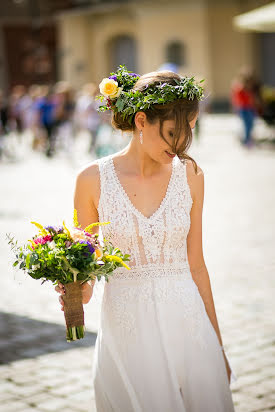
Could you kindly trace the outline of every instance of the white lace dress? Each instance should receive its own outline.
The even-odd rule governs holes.
[[[233,412],[234,408],[223,355],[217,336],[206,312],[204,304],[191,274],[187,258],[186,238],[190,227],[190,212],[192,205],[192,200],[186,174],[186,165],[175,156],[172,165],[172,172],[166,194],[159,208],[148,218],[135,208],[119,181],[114,165],[112,154],[98,160],[101,183],[101,191],[99,203],[99,220],[112,222],[102,227],[103,235],[108,238],[124,252],[131,254],[130,270],[118,268],[104,288],[100,324],[95,349],[93,372],[96,405],[99,412]]]

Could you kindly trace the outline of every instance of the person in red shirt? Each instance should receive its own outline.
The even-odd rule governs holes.
[[[239,75],[237,79],[233,82],[231,92],[231,101],[233,107],[239,115],[243,122],[244,130],[244,136],[241,141],[244,145],[250,146],[252,143],[252,133],[255,117],[257,114],[259,106],[258,95],[259,97],[259,84],[256,79],[252,72],[248,70],[243,70]]]

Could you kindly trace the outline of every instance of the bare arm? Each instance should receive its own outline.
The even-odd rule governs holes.
[[[82,229],[92,223],[98,222],[98,213],[95,204],[95,200],[99,195],[100,188],[99,185],[98,166],[92,163],[90,166],[83,170],[77,175],[74,194],[74,207],[77,211],[79,224],[80,224]],[[93,288],[95,281],[87,281],[82,287],[83,304],[89,303],[93,293]],[[59,293],[64,294],[64,289],[60,283],[55,289]],[[63,311],[64,302],[61,296],[60,296],[59,300],[62,306]],[[98,226],[93,229],[93,233],[98,233]]]
[[[210,280],[203,254],[202,237],[202,217],[204,197],[204,176],[203,171],[199,168],[199,174],[196,176],[192,164],[189,164],[187,174],[193,200],[193,205],[190,213],[191,223],[187,239],[187,252],[190,269],[193,279],[197,286],[204,303],[206,311],[216,333],[220,344],[223,345],[215,309]],[[225,360],[227,370],[228,378],[230,378],[230,370],[226,357]]]
[[[83,230],[87,226],[92,223],[98,222],[98,212],[95,203],[95,199],[98,195],[100,190],[99,183],[99,175],[98,166],[94,164],[80,172],[76,178],[76,182],[74,196],[74,207],[77,211],[78,217],[78,221]],[[91,286],[89,289],[86,285],[86,288],[83,292],[83,303],[88,303],[92,295],[94,285],[95,281],[90,281],[86,283]],[[98,233],[99,229],[98,227],[93,228],[93,233]]]

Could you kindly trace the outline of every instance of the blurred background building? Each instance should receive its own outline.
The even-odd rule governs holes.
[[[256,32],[233,24],[234,17],[271,2],[260,0],[155,0],[143,1],[127,0],[0,0],[0,89],[7,93],[14,85],[51,84],[59,80],[66,80],[76,89],[91,81],[98,83],[105,76],[120,64],[125,63],[129,69],[139,73],[149,72],[157,69],[166,62],[176,64],[181,74],[194,75],[207,80],[206,86],[211,93],[212,109],[222,111],[229,108],[229,93],[231,81],[239,67],[245,65],[253,68],[265,84],[275,87],[275,33]]]

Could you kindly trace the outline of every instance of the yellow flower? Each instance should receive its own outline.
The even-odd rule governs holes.
[[[40,224],[34,221],[31,221],[31,224],[33,224],[38,228],[40,233],[42,236],[46,236],[48,233],[46,229],[44,229],[44,227]]]
[[[101,94],[112,99],[118,97],[119,97],[120,94],[122,90],[122,87],[118,87],[118,81],[117,83],[114,79],[104,78],[99,85],[99,87]]]
[[[126,269],[130,270],[130,267],[126,265],[124,261],[119,257],[114,255],[106,255],[105,258],[108,261],[113,261],[121,263]]]
[[[31,240],[27,240],[31,243],[32,247],[32,248],[36,248],[38,246],[34,241],[30,239]]]
[[[86,227],[85,227],[84,231],[92,234],[93,233],[92,231],[93,227],[97,226],[101,226],[106,225],[111,223],[109,222],[96,222],[91,224]]]
[[[78,220],[77,211],[78,210],[74,209],[74,213],[73,218],[74,227],[80,227]]]
[[[65,222],[64,220],[63,222],[63,226],[65,231],[70,238],[71,238],[71,235],[69,229],[66,227]]]

